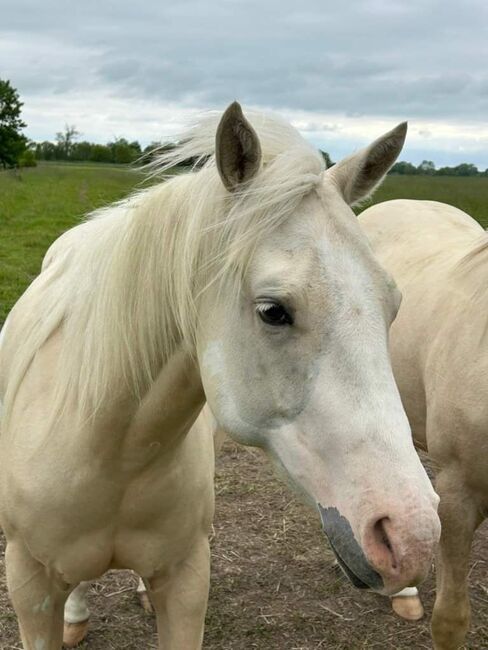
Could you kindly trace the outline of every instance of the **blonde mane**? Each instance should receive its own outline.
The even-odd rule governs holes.
[[[53,407],[58,416],[69,401],[84,418],[96,412],[106,399],[129,393],[140,400],[177,346],[185,345],[191,353],[194,349],[199,297],[213,283],[234,282],[237,295],[243,275],[258,242],[267,236],[295,210],[300,202],[319,182],[324,166],[322,156],[305,141],[295,129],[285,122],[259,114],[246,114],[261,140],[264,168],[251,183],[232,195],[225,190],[217,172],[214,151],[215,136],[220,114],[211,114],[181,136],[180,144],[173,150],[159,154],[150,167],[150,176],[165,175],[175,165],[190,158],[203,162],[202,166],[134,194],[126,200],[90,214],[84,223],[68,232],[55,242],[44,265],[45,269],[20,301],[29,300],[30,319],[20,319],[15,336],[19,342],[5,397],[5,414],[9,413],[19,386],[33,358],[51,336],[62,326],[62,343],[57,372],[58,392]]]

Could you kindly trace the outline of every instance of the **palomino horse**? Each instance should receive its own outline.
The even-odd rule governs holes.
[[[402,148],[407,126],[402,125],[324,173],[323,159],[289,124],[257,115],[249,123],[236,102],[219,118],[211,116],[183,137],[181,146],[161,159],[161,169],[192,157],[206,162],[198,169],[157,185],[96,214],[65,236],[65,253],[55,257],[15,305],[6,323],[0,353],[0,393],[3,405],[0,440],[0,520],[7,539],[6,564],[8,587],[19,622],[24,649],[58,650],[63,640],[63,607],[70,592],[82,581],[94,579],[110,568],[131,568],[146,580],[156,614],[160,649],[193,650],[201,647],[209,581],[208,535],[213,515],[213,439],[191,428],[206,399],[220,427],[242,444],[260,446],[320,513],[326,534],[354,584],[389,594],[424,578],[440,532],[436,496],[416,453],[389,362],[386,333],[399,305],[399,292],[376,260],[349,205],[363,198],[381,179]]]
[[[470,549],[474,532],[488,512],[488,408],[485,389],[488,378],[488,360],[483,352],[487,330],[487,315],[482,306],[486,300],[486,285],[488,274],[488,235],[476,221],[458,209],[439,203],[426,201],[396,200],[373,206],[361,214],[360,220],[380,261],[392,274],[403,293],[403,303],[391,332],[391,349],[394,372],[418,448],[428,451],[436,469],[436,490],[440,497],[439,511],[442,527],[442,533],[436,565],[437,591],[432,621],[432,633],[436,650],[454,650],[462,646],[469,626],[470,608],[467,587]]]

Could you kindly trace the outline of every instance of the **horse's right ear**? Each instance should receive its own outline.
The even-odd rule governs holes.
[[[215,152],[217,168],[220,176],[225,187],[231,192],[235,190],[243,183],[250,181],[259,170],[261,163],[261,147],[257,134],[243,114],[241,107],[238,102],[233,102],[225,111],[218,126],[216,136],[216,148]]]
[[[346,158],[330,168],[326,173],[335,183],[347,203],[351,205],[368,197],[383,179],[385,175],[397,158],[403,146],[407,131],[407,122],[403,122],[392,130],[381,136],[366,148]]]

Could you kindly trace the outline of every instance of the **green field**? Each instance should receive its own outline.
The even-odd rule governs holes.
[[[43,256],[50,244],[63,232],[79,222],[83,215],[90,211],[124,197],[142,180],[141,175],[124,167],[87,165],[54,165],[50,164],[22,171],[20,177],[13,172],[0,172],[0,323],[2,323],[11,307],[26,287],[38,273]]]
[[[387,177],[384,183],[374,195],[374,200],[367,204],[364,208],[371,204],[398,198],[430,200],[444,202],[459,208],[463,210],[479,221],[484,227],[488,229],[488,177],[458,177],[404,176],[395,175]]]
[[[38,272],[43,255],[50,244],[61,233],[78,222],[85,213],[123,197],[142,181],[141,175],[124,167],[96,165],[58,165],[50,164],[22,171],[20,176],[12,172],[0,172],[0,323],[2,323],[14,302]],[[397,198],[414,198],[444,201],[465,210],[488,227],[488,178],[429,177],[425,176],[390,176],[375,195],[374,202]]]

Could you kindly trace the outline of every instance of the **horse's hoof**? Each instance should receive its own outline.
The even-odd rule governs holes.
[[[142,607],[146,613],[153,613],[153,608],[147,592],[148,591],[138,591],[138,595],[140,603]]]
[[[397,615],[404,619],[411,621],[416,621],[421,619],[424,615],[424,609],[421,601],[418,595],[414,595],[412,596],[395,596],[391,598],[392,608]]]
[[[76,623],[64,623],[63,644],[66,648],[73,648],[80,644],[85,638],[87,634],[88,630],[88,620]]]

